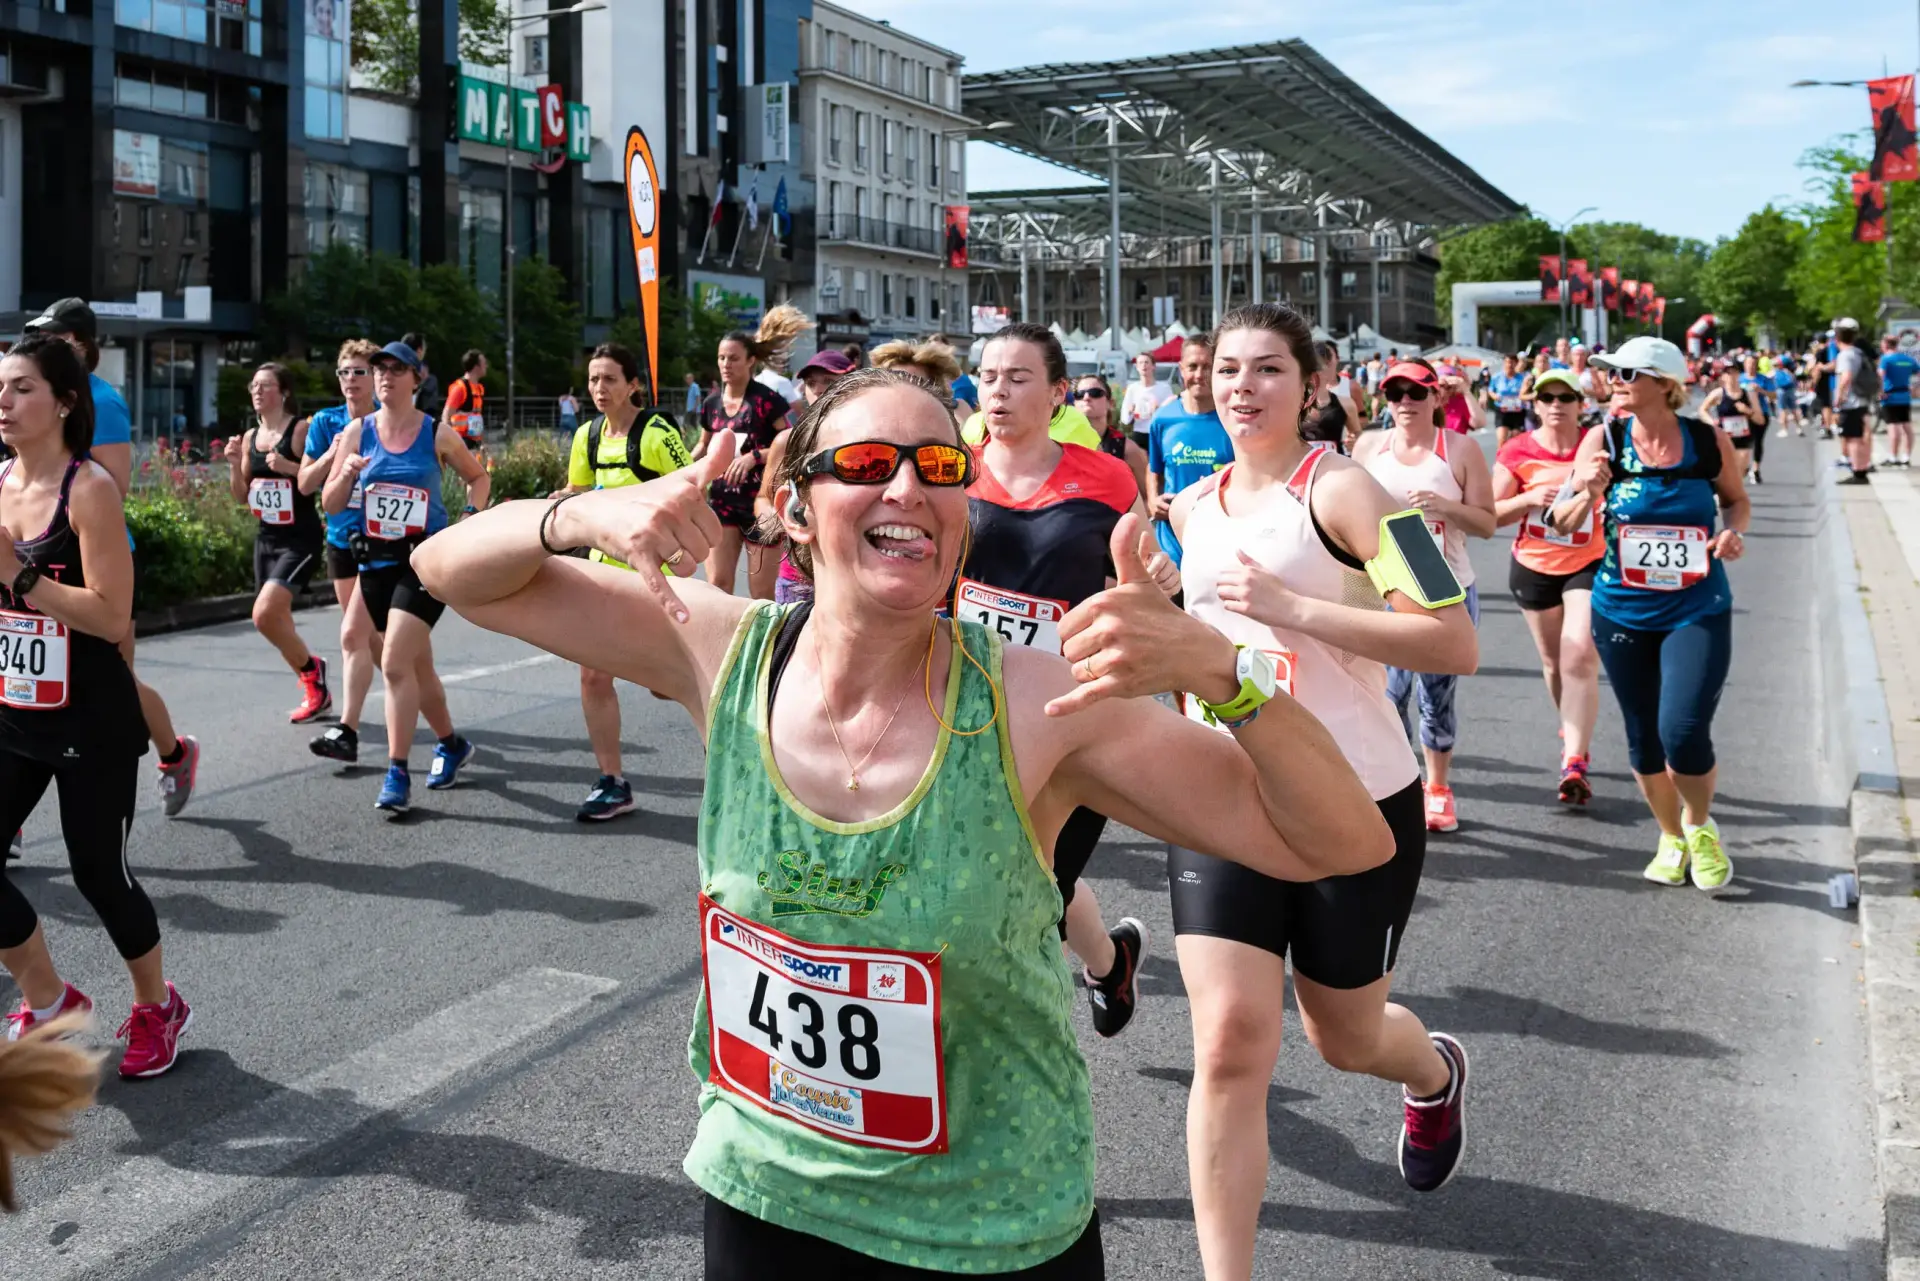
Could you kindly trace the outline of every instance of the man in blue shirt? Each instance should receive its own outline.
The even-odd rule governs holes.
[[[1527,380],[1519,368],[1519,359],[1513,352],[1503,356],[1501,372],[1489,380],[1488,393],[1493,400],[1495,409],[1497,446],[1504,446],[1508,440],[1526,430],[1526,403],[1521,396]]]
[[[95,410],[95,434],[90,456],[112,475],[124,498],[130,488],[132,469],[131,423],[127,405],[119,392],[95,373],[100,359],[97,318],[87,303],[79,298],[60,299],[23,327],[28,331],[60,335],[79,353],[88,371]],[[200,748],[193,736],[175,734],[167,704],[135,673],[136,688],[152,742],[159,754],[159,788],[166,816],[176,816],[190,799],[197,777]],[[131,669],[134,659],[134,631],[131,626],[118,648]]]
[[[1881,416],[1887,426],[1889,445],[1888,466],[1909,468],[1913,436],[1911,421],[1912,386],[1915,374],[1920,371],[1920,360],[1900,348],[1898,339],[1891,334],[1882,338],[1882,352],[1878,364],[1882,386]]]
[[[1212,397],[1210,375],[1213,353],[1200,338],[1190,336],[1183,345],[1180,362],[1181,394],[1161,406],[1148,427],[1147,504],[1161,548],[1178,564],[1183,552],[1168,520],[1173,498],[1180,492],[1226,466],[1234,460],[1231,439],[1216,413]]]
[[[979,411],[977,386],[963,365],[963,373],[951,384],[950,393],[954,400],[962,406],[967,416]]]
[[[359,723],[379,655],[381,641],[358,591],[358,565],[348,546],[351,536],[361,529],[361,499],[356,492],[343,512],[326,516],[325,559],[328,576],[342,611],[340,638],[344,676],[344,699],[339,722],[309,741],[310,750],[317,756],[347,763],[357,762]],[[315,412],[309,421],[298,485],[302,494],[313,493],[324,484],[333,467],[335,442],[348,423],[378,411],[379,405],[373,393],[373,364],[381,347],[361,337],[342,344],[336,360],[336,377],[345,403]]]

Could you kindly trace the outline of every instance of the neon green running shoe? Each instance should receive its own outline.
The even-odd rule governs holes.
[[[1731,861],[1725,854],[1716,825],[1710,818],[1707,823],[1693,830],[1686,843],[1691,865],[1691,880],[1695,887],[1709,894],[1717,894],[1730,883],[1733,873]]]
[[[1642,872],[1645,879],[1669,886],[1685,886],[1687,879],[1688,847],[1682,837],[1662,833],[1655,857]]]

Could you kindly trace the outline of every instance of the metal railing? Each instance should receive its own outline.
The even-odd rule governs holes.
[[[926,254],[937,254],[940,250],[940,237],[930,228],[876,218],[842,213],[828,213],[819,219],[819,239],[827,242],[854,243]]]

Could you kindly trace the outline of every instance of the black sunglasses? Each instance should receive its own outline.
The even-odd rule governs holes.
[[[909,446],[883,441],[858,441],[822,451],[809,459],[801,470],[804,476],[830,475],[845,484],[869,485],[886,483],[894,477],[904,461],[910,458],[923,484],[939,487],[967,486],[974,480],[972,453],[959,445],[936,443]]]
[[[1428,388],[1414,384],[1397,382],[1384,388],[1383,395],[1389,403],[1397,403],[1403,400],[1422,402],[1429,398]]]
[[[1564,393],[1548,393],[1542,392],[1536,394],[1534,398],[1537,403],[1570,405],[1579,403],[1583,397],[1579,394],[1570,392]]]
[[[1077,398],[1092,399],[1106,399],[1109,394],[1106,389],[1097,386],[1079,390],[1075,394]]]

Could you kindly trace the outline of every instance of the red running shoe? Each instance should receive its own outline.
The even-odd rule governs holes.
[[[302,704],[288,714],[291,723],[304,723],[312,720],[329,710],[332,704],[331,696],[326,679],[327,668],[325,659],[313,654],[314,667],[311,672],[297,674],[303,690]]]
[[[169,981],[166,985],[169,999],[165,1005],[134,1003],[129,1017],[117,1031],[116,1038],[126,1038],[128,1045],[118,1071],[123,1078],[141,1078],[158,1076],[171,1069],[177,1058],[179,1040],[192,1022],[192,1010]]]
[[[1404,1094],[1404,1120],[1399,1149],[1399,1166],[1408,1185],[1418,1192],[1433,1192],[1445,1186],[1458,1171],[1463,1157],[1466,1127],[1464,1105],[1468,1076],[1467,1055],[1456,1039],[1444,1033],[1429,1033],[1430,1039],[1450,1067],[1450,1085],[1437,1097],[1419,1100]]]
[[[1456,812],[1454,792],[1450,787],[1429,785],[1424,787],[1426,812],[1425,819],[1426,827],[1431,832],[1449,833],[1457,830],[1459,825]]]
[[[1587,777],[1591,758],[1583,756],[1568,756],[1563,763],[1562,772],[1558,787],[1558,800],[1564,804],[1583,806],[1592,798],[1592,788]]]
[[[10,1041],[18,1040],[37,1026],[50,1020],[41,1020],[37,1018],[29,1003],[23,1000],[21,1007],[16,1011],[5,1016],[7,1026],[6,1039]],[[60,1005],[53,1017],[57,1018],[77,1010],[90,1013],[92,1009],[92,1003],[88,997],[70,984],[66,984]]]

